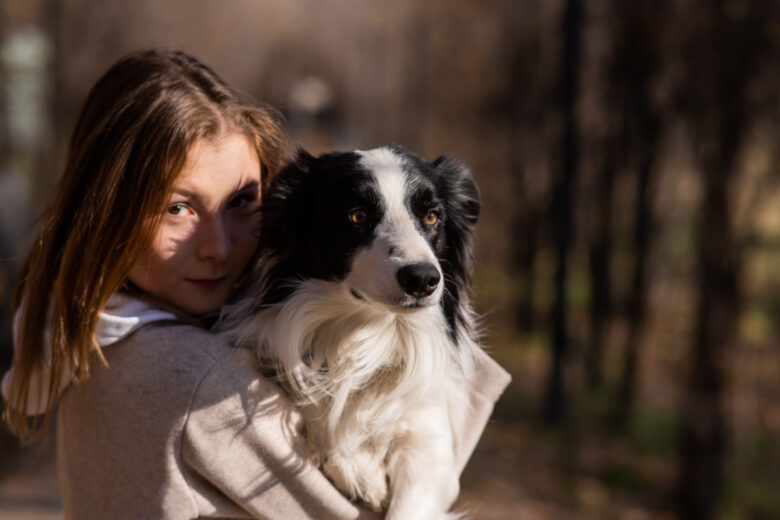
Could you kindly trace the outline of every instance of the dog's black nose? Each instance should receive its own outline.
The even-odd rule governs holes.
[[[408,294],[415,297],[421,297],[428,296],[434,292],[441,279],[441,275],[436,267],[429,263],[418,263],[404,266],[397,271],[397,278],[400,285],[404,290]]]

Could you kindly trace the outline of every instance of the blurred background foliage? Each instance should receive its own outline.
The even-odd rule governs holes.
[[[475,300],[483,319],[485,345],[514,376],[463,478],[461,505],[483,519],[780,519],[780,267],[780,3],[776,0],[395,0],[182,0],[125,2],[89,0],[0,0],[0,297],[0,369],[11,360],[8,300],[13,272],[34,235],[35,221],[59,177],[70,130],[87,90],[108,66],[129,51],[148,47],[181,48],[210,65],[231,84],[284,112],[293,138],[312,152],[400,143],[430,160],[444,153],[458,156],[471,167],[481,189],[484,212],[477,230]],[[58,518],[59,511],[51,445],[22,449],[4,432],[0,434],[0,518]]]

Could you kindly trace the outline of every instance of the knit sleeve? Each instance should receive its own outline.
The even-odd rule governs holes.
[[[449,414],[454,436],[455,461],[458,470],[462,472],[473,452],[487,424],[496,402],[511,380],[511,376],[486,353],[480,349],[477,354],[474,373],[468,384],[465,403],[454,401],[449,402]]]
[[[202,516],[241,517],[294,520],[379,519],[380,515],[351,502],[338,491],[308,458],[308,448],[303,433],[303,418],[278,387],[261,376],[253,354],[243,348],[237,350],[216,364],[204,378],[195,394],[182,436],[181,457],[183,468]],[[510,380],[509,375],[484,353],[480,353],[474,379],[469,383],[468,403],[450,403],[450,414],[455,440],[455,454],[459,472],[464,468],[485,427],[496,401]]]
[[[260,376],[252,354],[243,348],[237,350],[216,364],[204,378],[195,394],[182,436],[181,459],[196,502],[203,516],[239,517],[236,506],[254,518],[295,520],[300,519],[379,519],[378,514],[352,503],[338,492],[327,479],[308,459],[306,442],[302,434],[302,417],[276,386]]]

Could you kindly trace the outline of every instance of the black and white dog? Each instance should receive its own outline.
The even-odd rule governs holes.
[[[387,520],[444,519],[459,490],[447,404],[467,406],[462,392],[471,371],[477,346],[469,302],[472,255],[471,233],[480,211],[479,196],[470,172],[456,160],[444,156],[429,164],[400,147],[390,146],[364,152],[332,153],[315,158],[303,151],[277,176],[263,202],[260,253],[253,288],[224,315],[222,322],[235,343],[254,349],[263,362],[270,362],[304,415],[308,435],[324,471],[347,496],[362,500],[377,510],[387,508]]]

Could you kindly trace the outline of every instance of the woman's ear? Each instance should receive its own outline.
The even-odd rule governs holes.
[[[447,198],[455,211],[466,219],[471,226],[475,225],[479,218],[481,206],[479,193],[476,184],[470,171],[463,163],[450,156],[442,156],[433,161],[432,165],[437,171],[447,189]]]

